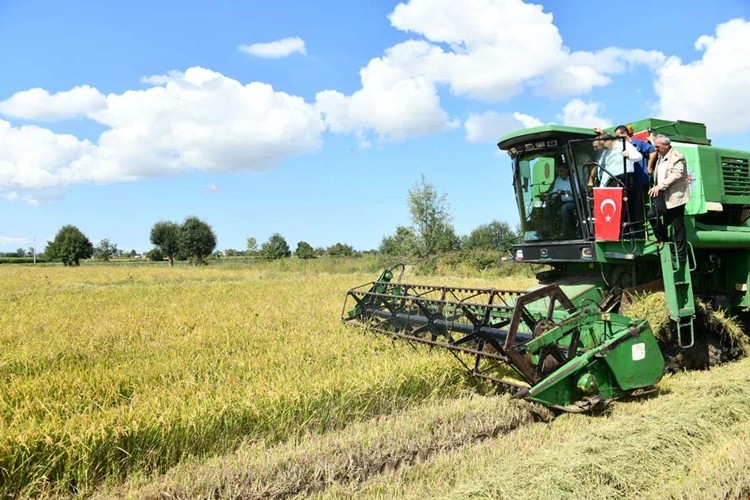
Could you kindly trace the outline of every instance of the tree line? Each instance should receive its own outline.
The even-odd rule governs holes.
[[[412,224],[408,226],[397,226],[394,234],[383,237],[377,252],[384,255],[410,259],[422,259],[445,253],[461,251],[465,252],[480,251],[506,252],[519,237],[518,229],[514,230],[505,222],[495,220],[477,227],[465,236],[459,237],[453,226],[447,195],[439,192],[424,176],[408,191],[407,202]],[[206,222],[192,216],[180,223],[160,219],[151,229],[149,240],[155,246],[144,256],[155,261],[167,260],[172,266],[176,260],[188,260],[198,265],[204,264],[209,256],[249,256],[267,259],[277,259],[295,256],[302,259],[309,259],[325,255],[332,256],[353,256],[359,254],[349,244],[337,243],[327,248],[316,248],[301,240],[293,254],[286,240],[280,233],[275,233],[260,246],[255,238],[249,236],[245,250],[228,249],[223,252],[216,252],[217,239],[212,227]],[[45,260],[62,262],[65,266],[78,266],[81,259],[96,258],[103,260],[125,255],[135,256],[135,249],[126,255],[107,239],[101,240],[95,247],[84,233],[72,225],[64,225],[52,241],[48,241],[44,253]],[[24,253],[22,248],[15,255]]]
[[[216,252],[217,239],[212,227],[207,223],[195,217],[188,217],[182,224],[164,220],[156,222],[151,229],[149,240],[155,247],[146,253],[145,257],[154,261],[167,260],[171,266],[176,260],[191,261],[197,265],[204,264],[209,256],[249,256],[270,259],[277,259],[292,256],[292,252],[285,238],[280,233],[275,233],[259,247],[256,239],[252,237],[247,239],[247,248],[241,251],[230,249],[220,252]],[[73,225],[65,225],[56,234],[52,241],[48,241],[44,253],[39,256],[50,261],[58,261],[67,266],[78,266],[83,259],[95,258],[106,261],[113,257],[136,256],[135,250],[125,253],[117,249],[117,245],[106,239],[101,240],[96,247],[81,230]],[[335,256],[353,256],[357,253],[352,246],[342,243],[337,243],[327,248],[314,248],[305,241],[300,241],[294,254],[297,258],[308,259],[324,255]],[[26,253],[22,248],[15,252],[6,255],[9,257],[25,257]]]

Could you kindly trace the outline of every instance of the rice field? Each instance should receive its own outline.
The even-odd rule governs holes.
[[[389,340],[354,333],[341,325],[339,319],[346,289],[372,279],[373,275],[300,273],[261,268],[166,268],[106,266],[73,268],[30,267],[0,267],[3,285],[0,294],[0,488],[1,494],[33,494],[40,491],[87,493],[103,482],[117,483],[135,472],[163,471],[190,456],[207,456],[232,450],[242,441],[279,442],[311,432],[321,432],[398,410],[420,400],[454,395],[465,386],[464,374],[447,355],[392,348]]]
[[[472,498],[597,499],[612,498],[681,499],[746,498],[750,492],[750,384],[750,359],[706,371],[668,376],[660,385],[659,396],[614,404],[606,414],[596,416],[567,414],[553,417],[531,404],[502,397],[473,395],[418,403],[412,408],[366,422],[350,425],[340,433],[319,435],[270,447],[247,443],[231,454],[201,462],[186,462],[159,477],[133,478],[122,486],[97,495],[102,498],[306,498],[325,499],[354,498],[461,499]]]
[[[743,472],[750,466],[750,400],[750,361],[741,361],[705,372],[682,373],[663,379],[658,397],[615,404],[604,416],[554,415],[536,405],[482,392],[447,352],[412,349],[384,338],[344,328],[339,321],[345,290],[372,280],[376,274],[347,269],[345,274],[328,273],[318,263],[305,267],[273,265],[223,268],[87,267],[0,267],[0,493],[6,496],[72,496],[111,498],[283,498],[295,497],[358,498],[597,498],[630,496],[687,498],[730,497],[750,494],[750,483]],[[531,284],[532,278],[463,279],[447,277],[416,279],[425,282],[517,289]]]

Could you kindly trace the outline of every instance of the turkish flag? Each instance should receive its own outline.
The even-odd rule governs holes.
[[[620,236],[623,194],[623,188],[619,187],[614,187],[604,188],[594,188],[594,207],[595,239],[598,241],[620,241]]]
[[[644,130],[639,132],[638,132],[633,135],[632,138],[641,139],[639,140],[647,141],[648,139],[648,130]]]

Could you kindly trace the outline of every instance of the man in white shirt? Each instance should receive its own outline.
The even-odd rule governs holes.
[[[598,168],[592,171],[588,184],[594,187],[594,178],[599,177],[599,187],[622,187],[627,209],[626,216],[627,225],[623,233],[625,236],[634,235],[637,230],[637,221],[641,219],[637,214],[642,214],[643,201],[637,190],[637,182],[635,172],[635,164],[643,159],[643,155],[629,142],[605,132],[600,132],[600,136],[593,143],[594,149],[599,152],[597,160]]]
[[[625,177],[625,171],[629,174],[633,174],[635,170],[635,164],[643,158],[642,154],[629,142],[620,140],[610,134],[604,133],[594,143],[594,147],[599,153],[597,163],[602,167],[598,169],[599,185],[602,187],[609,187],[626,186]]]

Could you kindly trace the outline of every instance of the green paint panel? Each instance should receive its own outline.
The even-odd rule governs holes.
[[[654,337],[650,330],[645,330],[636,337],[632,337],[619,343],[605,355],[605,359],[618,385],[621,390],[629,390],[651,386],[660,380],[664,371],[664,360]]]

